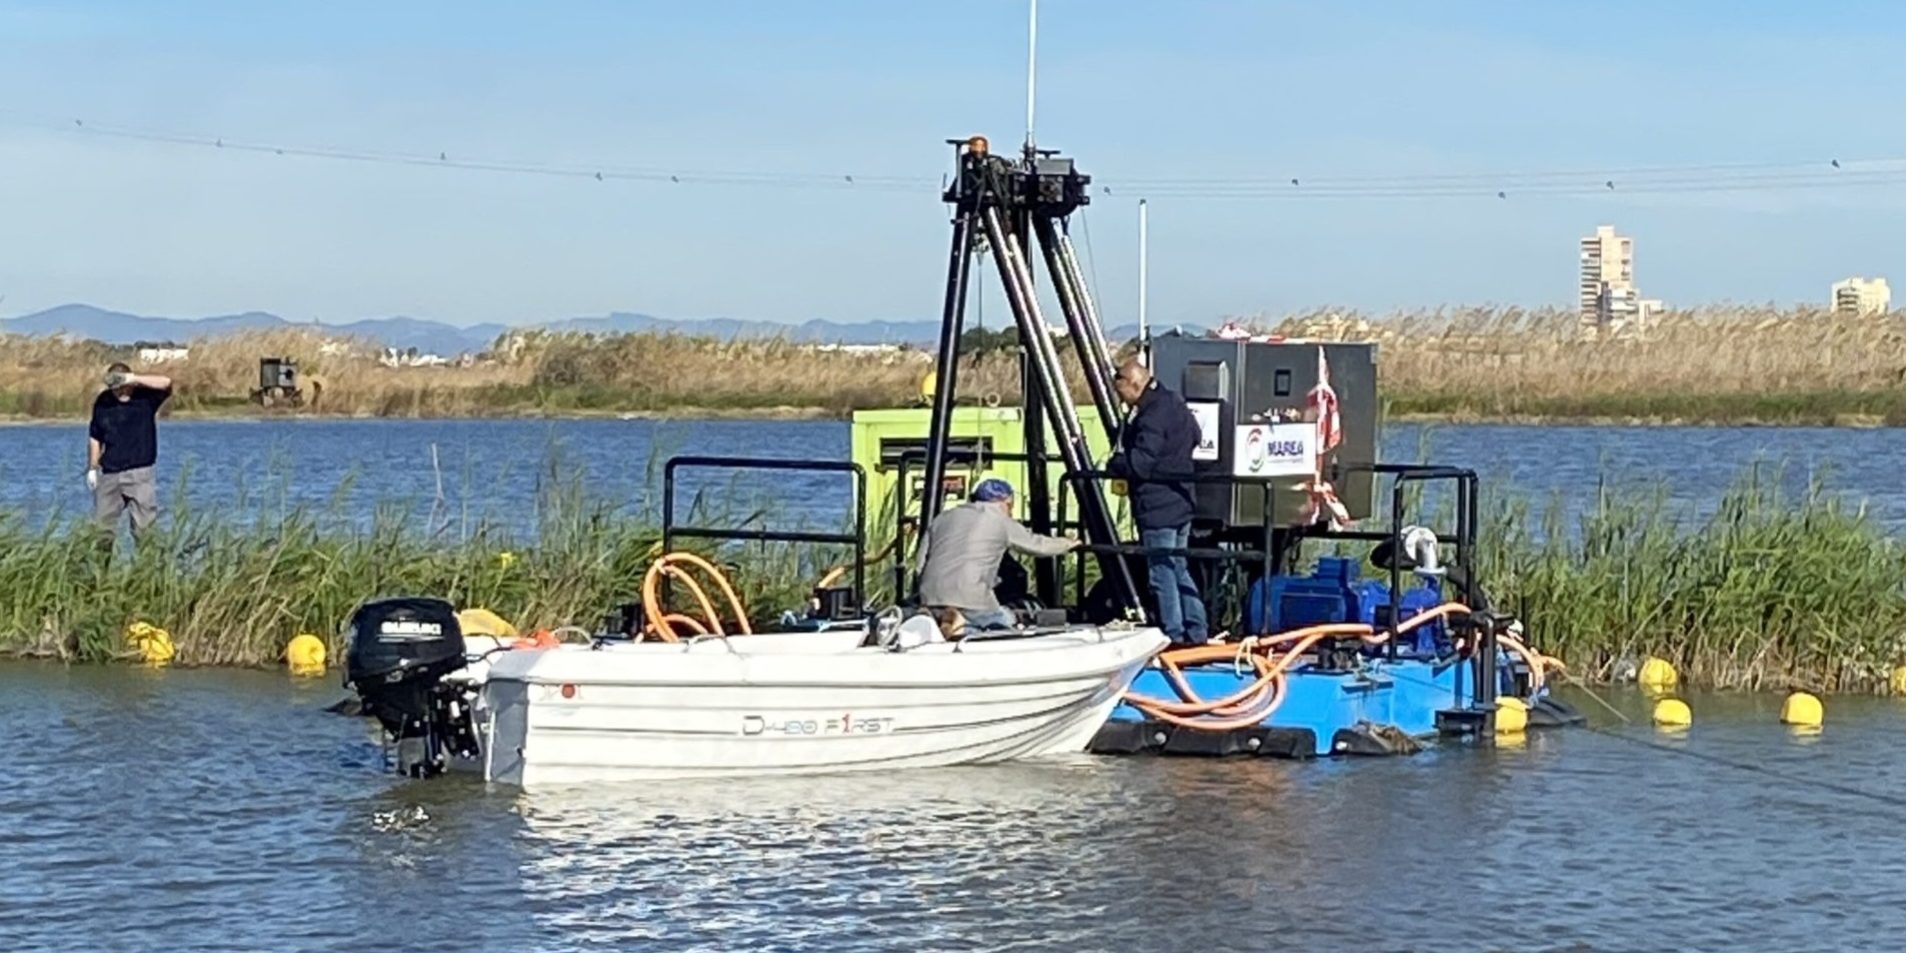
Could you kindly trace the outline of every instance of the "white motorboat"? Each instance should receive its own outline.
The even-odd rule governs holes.
[[[1157,628],[1070,626],[911,644],[889,632],[871,637],[867,628],[702,638],[678,642],[600,641],[543,648],[498,648],[469,658],[451,606],[436,600],[387,600],[362,606],[354,620],[350,682],[399,743],[399,761],[410,774],[428,774],[445,767],[479,770],[490,781],[525,786],[604,780],[842,772],[993,762],[1083,751],[1138,672],[1167,641]]]

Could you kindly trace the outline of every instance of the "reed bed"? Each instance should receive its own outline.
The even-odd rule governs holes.
[[[1573,312],[1503,308],[1442,309],[1375,316],[1333,312],[1245,317],[1241,323],[1295,337],[1374,341],[1379,345],[1381,393],[1392,415],[1474,420],[1545,420],[1852,425],[1906,425],[1906,314],[1856,318],[1803,309],[1724,306],[1664,314],[1643,327],[1587,331]],[[188,359],[154,367],[178,380],[175,413],[247,413],[259,356],[291,355],[323,390],[315,412],[368,416],[468,416],[603,412],[845,415],[853,410],[915,403],[932,362],[918,349],[872,352],[825,348],[775,339],[724,340],[675,334],[603,335],[531,331],[508,336],[463,367],[385,367],[371,344],[326,339],[307,328],[194,341]],[[95,343],[42,339],[0,340],[0,414],[39,417],[83,414],[105,364],[133,353]],[[967,396],[1018,399],[1018,368],[1010,351],[970,358],[962,369],[961,392]]]
[[[1669,507],[1662,492],[1618,491],[1604,480],[1594,501],[1571,527],[1556,500],[1541,509],[1521,500],[1498,507],[1484,525],[1480,573],[1497,604],[1518,613],[1546,650],[1562,656],[1576,673],[1593,680],[1619,678],[1650,653],[1676,662],[1686,680],[1697,686],[1752,689],[1877,690],[1886,687],[1892,667],[1906,663],[1906,551],[1859,506],[1827,492],[1817,479],[1795,498],[1783,491],[1779,473],[1755,466],[1721,497],[1712,514],[1698,519]]]
[[[0,653],[103,662],[128,655],[124,629],[138,620],[170,630],[184,665],[274,665],[292,635],[309,631],[331,639],[358,601],[377,594],[430,594],[493,610],[526,626],[595,625],[612,606],[636,597],[643,571],[661,550],[653,514],[626,514],[586,498],[575,484],[552,483],[538,505],[535,529],[522,539],[483,524],[465,528],[392,505],[360,529],[343,529],[324,513],[267,506],[174,513],[132,553],[106,557],[90,525],[60,519],[32,529],[20,515],[0,516]],[[1574,673],[1593,681],[1616,680],[1650,653],[1673,660],[1691,685],[1743,689],[1884,690],[1892,667],[1906,663],[1906,552],[1865,511],[1814,486],[1789,499],[1775,473],[1747,472],[1708,515],[1698,517],[1661,495],[1604,485],[1576,519],[1565,518],[1562,501],[1508,498],[1486,514],[1481,576],[1497,605],[1520,614],[1540,648],[1565,659]],[[844,554],[759,544],[701,550],[730,566],[758,627],[799,606],[815,581]],[[714,525],[765,525],[771,514],[741,505],[739,492],[711,487],[692,519]],[[869,569],[870,585],[885,585],[887,564]]]
[[[1245,322],[1294,336],[1378,342],[1383,393],[1393,414],[1475,419],[1533,418],[1715,423],[1906,424],[1906,312],[1860,318],[1808,309],[1725,306],[1665,313],[1644,325],[1608,330],[1586,329],[1574,312],[1504,308],[1439,309],[1374,317],[1352,313],[1319,312],[1276,319],[1259,317]]]
[[[593,629],[616,604],[637,599],[643,574],[661,550],[661,534],[653,514],[620,512],[611,504],[586,498],[575,479],[551,476],[537,503],[533,527],[519,537],[493,524],[460,525],[444,506],[422,516],[414,506],[381,506],[366,525],[312,508],[284,507],[262,498],[256,505],[203,511],[176,510],[129,550],[123,538],[115,548],[85,519],[52,519],[33,527],[23,514],[0,514],[0,654],[95,662],[134,657],[125,630],[141,620],[169,631],[181,665],[273,665],[292,636],[306,631],[324,637],[339,658],[338,631],[361,600],[381,595],[418,594],[444,597],[463,607],[489,607],[526,630],[576,623]],[[816,579],[843,558],[842,553],[767,544],[686,547],[725,565],[757,627],[804,599]],[[683,518],[694,523],[760,527],[768,512],[740,508],[741,495],[712,503],[708,492],[687,504]]]
[[[507,337],[489,352],[449,366],[385,366],[381,349],[365,342],[330,339],[304,328],[266,333],[243,333],[191,342],[187,358],[142,366],[135,349],[59,339],[0,337],[0,416],[49,417],[84,415],[98,391],[104,367],[117,359],[175,379],[171,413],[217,415],[265,412],[250,403],[261,356],[288,356],[297,360],[307,386],[308,413],[384,417],[457,417],[605,412],[675,414],[711,413],[844,415],[858,408],[914,403],[932,366],[929,354],[905,349],[872,353],[824,348],[776,339],[727,340],[672,334],[605,335],[532,332]],[[1009,354],[993,353],[964,362],[961,391],[970,395],[1017,395],[1017,364]]]

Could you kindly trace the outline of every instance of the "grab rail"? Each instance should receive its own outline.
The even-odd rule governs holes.
[[[865,583],[867,477],[864,468],[851,461],[789,459],[686,455],[669,458],[664,465],[664,485],[662,543],[664,552],[674,552],[674,539],[687,538],[759,542],[784,542],[850,546],[853,550],[854,599],[863,606],[867,598]],[[851,474],[855,483],[854,528],[852,533],[833,533],[703,526],[676,526],[675,521],[675,492],[677,471],[683,468],[836,473]]]

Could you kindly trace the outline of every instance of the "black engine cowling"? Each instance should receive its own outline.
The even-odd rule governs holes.
[[[443,682],[443,676],[465,666],[465,645],[454,607],[445,600],[425,597],[401,597],[369,601],[359,606],[350,618],[345,683],[361,697],[363,714],[377,718],[389,736],[399,744],[399,757],[406,774],[431,774],[441,769],[445,747],[466,752],[475,746],[468,723],[468,700],[459,698],[459,691]]]

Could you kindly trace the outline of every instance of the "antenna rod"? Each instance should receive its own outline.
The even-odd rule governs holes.
[[[1035,85],[1036,67],[1037,10],[1038,4],[1037,0],[1030,0],[1027,85],[1026,138],[1026,147],[1030,152],[1034,143]]]
[[[1138,331],[1140,360],[1149,366],[1150,354],[1150,332],[1147,307],[1148,277],[1148,217],[1146,200],[1140,199],[1138,203],[1139,258],[1138,267]]]

